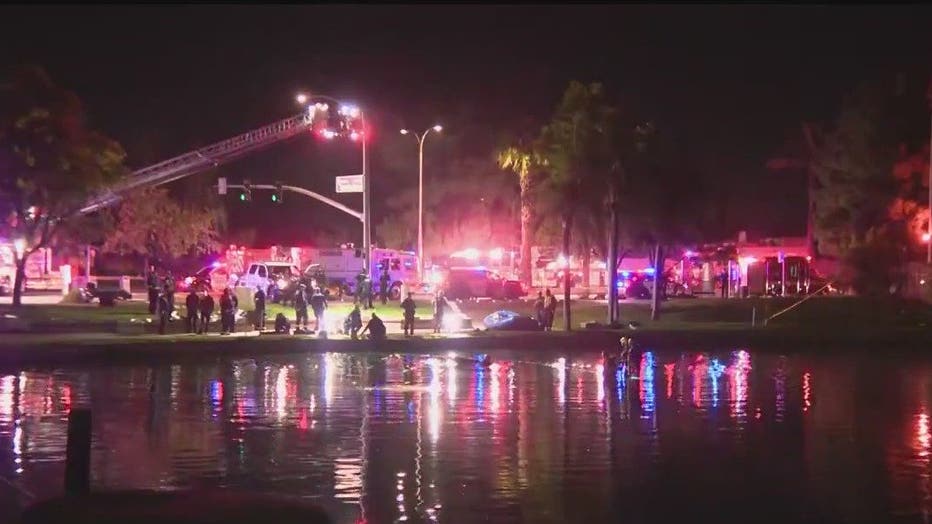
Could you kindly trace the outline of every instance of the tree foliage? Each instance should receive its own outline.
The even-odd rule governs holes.
[[[182,256],[192,251],[208,252],[214,249],[218,235],[218,219],[214,209],[207,207],[203,208],[183,204],[172,198],[167,189],[162,187],[140,189],[126,196],[115,213],[115,227],[104,245],[104,249],[124,253],[134,253],[157,259]]]
[[[20,304],[22,276],[26,258],[39,249],[48,246],[58,230],[88,198],[107,185],[117,181],[124,173],[124,152],[118,143],[86,127],[83,108],[76,95],[55,85],[41,68],[29,66],[16,71],[10,81],[0,86],[0,207],[4,219],[3,228],[6,236],[22,242],[23,250],[17,261],[17,276],[14,288],[14,304]]]

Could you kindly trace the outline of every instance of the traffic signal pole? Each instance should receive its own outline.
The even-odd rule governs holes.
[[[281,190],[293,192],[307,196],[331,206],[352,216],[365,223],[364,217],[365,213],[354,210],[343,204],[329,198],[307,189],[294,186],[284,185],[268,185],[252,184],[249,188],[254,189]],[[245,189],[245,185],[227,184],[226,187],[232,189]]]

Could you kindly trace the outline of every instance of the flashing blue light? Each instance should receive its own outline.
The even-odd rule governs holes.
[[[625,270],[621,272],[622,277],[627,278],[630,276],[630,272]]]
[[[649,274],[651,275],[655,273],[655,268],[647,268],[643,270],[644,273]]]
[[[213,268],[217,268],[221,267],[222,263],[219,261],[215,261],[211,264]]]

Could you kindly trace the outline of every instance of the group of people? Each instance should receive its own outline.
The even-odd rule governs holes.
[[[384,322],[378,317],[376,313],[372,313],[370,320],[363,329],[360,305],[357,301],[353,309],[344,321],[344,331],[349,334],[352,339],[356,340],[368,330],[371,338],[376,339],[384,338],[386,333]],[[403,328],[405,336],[414,336],[414,325],[416,309],[416,305],[412,295],[408,294],[401,304],[403,312]],[[435,296],[433,302],[433,332],[438,333],[442,331],[445,303],[445,297],[439,291]]]
[[[186,307],[186,333],[204,334],[209,332],[209,326],[215,307],[214,299],[207,290],[199,290],[192,288],[187,295],[185,303]],[[235,318],[238,305],[238,300],[232,289],[226,288],[221,295],[219,302],[220,307],[221,335],[235,332]]]
[[[327,308],[327,295],[321,288],[315,286],[309,296],[306,285],[302,283],[299,286],[294,299],[294,304],[296,319],[296,333],[304,333],[308,331],[308,325],[309,321],[308,312],[309,307],[313,311],[315,319],[315,327],[314,331],[321,332],[326,330],[324,315]]]
[[[364,309],[372,309],[374,292],[372,281],[364,271],[358,274],[356,278],[356,289],[354,303],[359,305]],[[379,277],[379,298],[383,306],[388,303],[392,285],[392,279],[387,267],[383,269]]]
[[[539,292],[536,300],[534,304],[534,308],[537,321],[542,330],[551,332],[558,303],[556,298],[548,288],[545,293]]]

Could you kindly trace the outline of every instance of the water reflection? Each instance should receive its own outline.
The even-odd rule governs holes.
[[[932,366],[903,365],[897,372],[878,370],[873,362],[784,358],[740,350],[729,353],[639,353],[628,371],[622,366],[607,368],[597,352],[569,355],[505,354],[486,367],[452,356],[322,354],[288,358],[176,364],[156,367],[76,368],[50,372],[18,371],[0,375],[0,475],[41,498],[59,493],[68,413],[74,407],[91,407],[95,421],[93,483],[99,488],[165,488],[212,484],[309,497],[323,505],[338,522],[440,521],[463,522],[601,522],[613,519],[621,506],[634,516],[658,507],[658,498],[683,478],[700,502],[690,503],[699,520],[703,500],[720,508],[730,500],[745,500],[756,487],[787,495],[772,505],[804,513],[814,504],[827,515],[851,522],[871,522],[886,514],[926,514],[932,507],[929,484],[932,440],[926,383],[932,384]],[[842,376],[861,377],[873,393],[861,399],[853,382],[839,381]],[[885,471],[872,469],[882,454]],[[835,504],[835,496],[858,504]],[[870,491],[851,479],[870,483]]]

